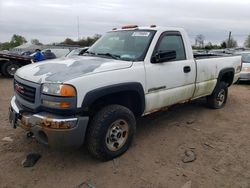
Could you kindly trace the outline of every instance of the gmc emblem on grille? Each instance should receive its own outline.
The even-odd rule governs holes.
[[[15,88],[17,92],[22,93],[24,93],[24,88],[18,84],[15,84]]]

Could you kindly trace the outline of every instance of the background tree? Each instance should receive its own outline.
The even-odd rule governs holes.
[[[196,36],[195,39],[195,45],[200,48],[203,48],[204,47],[204,43],[205,37],[201,34],[200,34]]]
[[[210,42],[208,42],[207,46],[206,44],[204,48],[207,50],[209,50],[213,49],[213,44]]]
[[[224,49],[222,48],[227,48],[227,44],[224,40],[221,44],[221,48]]]
[[[67,38],[62,42],[62,44],[75,45],[76,45],[75,42],[76,41],[71,40],[73,39]]]
[[[66,38],[61,44],[76,45],[82,46],[83,47],[90,46],[102,36],[100,34],[96,34],[92,37],[83,38],[77,41],[75,41],[69,38]]]
[[[24,37],[20,35],[14,34],[12,37],[10,42],[7,42],[1,43],[0,48],[0,50],[8,50],[15,47],[19,46],[27,42],[27,41]]]
[[[19,46],[27,42],[27,41],[24,37],[20,35],[14,34],[12,37],[10,42],[13,48],[14,47]]]
[[[31,44],[38,45],[44,45],[37,39],[31,39]]]
[[[229,48],[234,48],[238,46],[237,42],[232,36],[229,41],[229,39],[228,39],[224,41],[226,43],[226,47]]]
[[[250,48],[250,36],[249,34],[244,43],[244,45],[245,47]]]
[[[207,42],[209,43],[205,45],[204,49],[206,50],[219,49],[222,47],[220,45],[212,44],[211,42]]]
[[[11,48],[11,44],[8,42],[3,42],[5,43],[1,43],[0,48],[0,50],[9,50]]]

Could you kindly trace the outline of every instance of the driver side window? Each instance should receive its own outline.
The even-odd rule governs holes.
[[[157,50],[159,52],[174,51],[172,50],[176,51],[176,59],[173,59],[176,61],[181,60],[185,60],[186,58],[186,56],[183,41],[181,36],[179,35],[164,35],[160,40]]]

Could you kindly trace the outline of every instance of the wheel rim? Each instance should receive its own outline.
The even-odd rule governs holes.
[[[13,76],[19,67],[18,65],[12,64],[7,67],[7,71],[9,75]]]
[[[120,149],[126,143],[128,136],[129,127],[127,122],[125,120],[121,119],[119,119],[111,124],[107,132],[106,137],[106,145],[108,149],[112,151],[116,151]]]
[[[216,99],[219,106],[223,105],[223,104],[225,100],[226,95],[225,90],[221,90],[218,94],[217,99]]]

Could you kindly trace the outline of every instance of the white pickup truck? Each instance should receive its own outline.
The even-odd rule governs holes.
[[[9,117],[11,125],[15,128],[19,126],[30,132],[29,136],[33,135],[39,142],[55,148],[65,148],[80,147],[85,141],[90,153],[97,158],[104,160],[109,160],[122,154],[129,148],[136,130],[136,118],[158,111],[174,104],[181,103],[202,97],[207,97],[207,103],[209,107],[216,109],[222,108],[226,102],[228,94],[228,87],[238,80],[242,66],[240,56],[224,57],[195,60],[193,56],[191,45],[185,30],[178,28],[161,27],[153,26],[148,27],[126,26],[121,29],[114,29],[108,32],[100,39],[82,56],[52,60],[25,66],[19,69],[14,76],[14,86],[15,94],[11,101]]]

